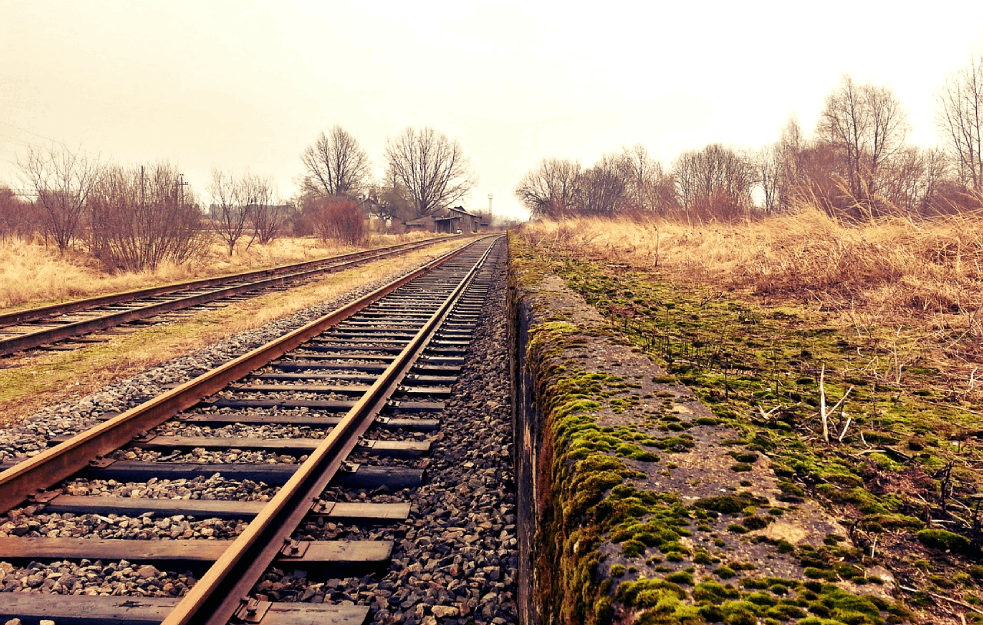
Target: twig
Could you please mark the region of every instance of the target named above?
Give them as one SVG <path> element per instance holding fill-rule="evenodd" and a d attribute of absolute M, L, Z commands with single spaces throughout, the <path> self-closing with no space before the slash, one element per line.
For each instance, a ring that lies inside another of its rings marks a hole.
<path fill-rule="evenodd" d="M 820 378 L 820 415 L 823 428 L 823 436 L 826 443 L 829 444 L 829 416 L 842 406 L 849 394 L 853 390 L 852 386 L 848 389 L 841 399 L 835 404 L 831 410 L 827 410 L 826 403 L 826 394 L 824 384 L 825 365 L 823 363 Z"/>
<path fill-rule="evenodd" d="M 852 418 L 848 417 L 846 422 L 841 433 L 838 438 L 838 442 L 842 443 L 848 429 L 852 421 Z"/>
<path fill-rule="evenodd" d="M 900 589 L 907 592 L 914 593 L 922 592 L 936 599 L 942 600 L 953 604 L 958 605 L 978 614 L 983 614 L 983 610 L 977 607 L 967 603 L 929 591 L 920 591 L 916 589 L 899 585 Z"/>

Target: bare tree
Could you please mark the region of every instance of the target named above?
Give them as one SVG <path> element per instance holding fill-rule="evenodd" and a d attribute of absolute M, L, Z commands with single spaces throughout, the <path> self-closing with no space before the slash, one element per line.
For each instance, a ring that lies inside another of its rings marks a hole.
<path fill-rule="evenodd" d="M 245 195 L 251 202 L 248 211 L 252 232 L 252 236 L 262 244 L 268 243 L 279 236 L 286 222 L 287 216 L 287 209 L 278 200 L 274 184 L 270 178 L 248 174 L 243 177 L 242 182 L 246 188 Z"/>
<path fill-rule="evenodd" d="M 804 188 L 804 179 L 803 152 L 808 148 L 800 126 L 796 117 L 791 116 L 783 128 L 780 139 L 773 148 L 771 157 L 774 161 L 776 170 L 773 175 L 776 186 L 775 210 L 789 210 L 797 198 L 803 194 Z"/>
<path fill-rule="evenodd" d="M 746 217 L 752 206 L 752 189 L 755 177 L 751 161 L 746 157 L 719 144 L 710 144 L 701 150 L 686 152 L 676 159 L 673 166 L 673 172 L 677 185 L 680 201 L 688 220 L 700 220 L 709 218 L 730 219 Z"/>
<path fill-rule="evenodd" d="M 626 202 L 626 191 L 628 187 L 623 171 L 619 170 L 619 160 L 616 156 L 606 155 L 595 165 L 581 172 L 576 179 L 575 196 L 575 206 L 578 213 L 586 215 L 606 216 L 610 217 L 622 211 Z"/>
<path fill-rule="evenodd" d="M 530 211 L 534 217 L 558 216 L 574 208 L 578 177 L 581 172 L 581 165 L 574 161 L 559 159 L 544 159 L 537 169 L 530 171 L 524 176 L 515 190 L 515 194 Z"/>
<path fill-rule="evenodd" d="M 752 155 L 752 164 L 755 169 L 755 184 L 760 191 L 765 211 L 769 213 L 777 213 L 781 208 L 780 200 L 782 185 L 782 179 L 781 175 L 782 165 L 778 151 L 776 146 L 766 146 Z"/>
<path fill-rule="evenodd" d="M 396 138 L 387 140 L 386 152 L 387 164 L 386 178 L 403 187 L 412 199 L 414 217 L 425 217 L 460 200 L 468 195 L 476 183 L 476 178 L 458 142 L 428 127 L 418 129 L 408 128 Z"/>
<path fill-rule="evenodd" d="M 958 171 L 961 181 L 979 196 L 983 196 L 983 53 L 971 58 L 969 65 L 949 76 L 936 96 L 937 110 L 936 121 L 946 140 L 948 149 L 958 165 Z"/>
<path fill-rule="evenodd" d="M 326 135 L 323 131 L 314 143 L 306 148 L 301 158 L 306 170 L 306 175 L 303 181 L 305 190 L 315 195 L 338 196 L 354 196 L 363 191 L 367 185 L 370 174 L 370 162 L 367 154 L 354 137 L 336 124 Z"/>
<path fill-rule="evenodd" d="M 847 190 L 861 212 L 860 216 L 871 217 L 874 209 L 872 202 L 878 190 L 880 168 L 904 143 L 909 128 L 905 112 L 898 99 L 890 89 L 870 84 L 857 86 L 849 76 L 845 74 L 840 84 L 827 98 L 817 130 L 821 139 L 836 147 L 843 154 L 847 186 Z"/>
<path fill-rule="evenodd" d="M 100 173 L 98 159 L 85 154 L 80 148 L 74 151 L 66 147 L 57 147 L 52 143 L 49 147 L 29 146 L 26 156 L 19 163 L 22 173 L 37 194 L 36 204 L 42 212 L 46 234 L 52 237 L 60 250 L 65 250 L 73 245 L 79 236 L 88 197 L 98 180 Z"/>
<path fill-rule="evenodd" d="M 629 148 L 624 148 L 617 158 L 617 167 L 625 183 L 625 208 L 666 214 L 672 211 L 677 205 L 673 180 L 664 170 L 661 163 L 650 156 L 646 148 L 641 143 Z"/>
<path fill-rule="evenodd" d="M 205 241 L 201 234 L 202 211 L 192 194 L 186 190 L 177 169 L 168 163 L 159 163 L 147 167 L 133 168 L 107 167 L 99 183 L 90 195 L 88 204 L 90 219 L 88 237 L 90 249 L 108 266 L 115 269 L 138 270 L 155 268 L 164 261 L 180 263 L 196 258 L 203 250 Z"/>
<path fill-rule="evenodd" d="M 408 190 L 394 177 L 390 177 L 384 182 L 372 185 L 369 189 L 367 196 L 371 203 L 371 212 L 385 222 L 391 222 L 397 219 L 411 219 L 414 213 L 412 199 Z M 394 172 L 386 172 L 390 176 L 394 176 Z"/>
<path fill-rule="evenodd" d="M 213 181 L 208 189 L 212 199 L 211 214 L 216 223 L 216 229 L 224 243 L 228 246 L 230 256 L 234 253 L 235 247 L 240 238 L 249 230 L 257 206 L 269 203 L 271 194 L 270 187 L 267 180 L 248 173 L 237 177 L 217 169 L 213 169 Z M 246 251 L 256 238 L 256 231 L 253 229 Z"/>
<path fill-rule="evenodd" d="M 37 232 L 38 225 L 34 203 L 20 199 L 14 191 L 6 186 L 0 186 L 0 242 L 8 237 L 29 235 Z"/>

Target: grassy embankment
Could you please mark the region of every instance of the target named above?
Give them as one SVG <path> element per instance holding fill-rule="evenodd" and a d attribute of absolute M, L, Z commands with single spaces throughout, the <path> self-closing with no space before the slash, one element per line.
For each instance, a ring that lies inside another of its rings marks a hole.
<path fill-rule="evenodd" d="M 328 274 L 322 279 L 290 291 L 288 296 L 281 292 L 233 303 L 223 308 L 201 312 L 179 322 L 146 327 L 68 352 L 37 352 L 27 356 L 15 356 L 4 359 L 0 374 L 0 424 L 15 422 L 47 405 L 85 395 L 110 382 L 130 376 L 206 345 L 288 315 L 437 256 L 457 246 L 461 242 L 446 242 L 396 259 L 373 262 L 344 272 Z M 152 276 L 129 276 L 124 284 L 105 278 L 113 287 L 106 290 L 147 286 L 155 279 L 165 283 L 175 276 L 165 273 Z M 283 249 L 292 250 L 292 256 L 267 256 L 272 265 L 302 259 L 307 241 L 281 244 Z M 38 268 L 35 273 L 54 276 L 54 269 Z M 51 289 L 58 289 L 60 298 L 68 293 L 52 281 Z M 320 253 L 324 248 L 317 250 L 317 256 L 346 251 Z M 255 261 L 249 268 L 264 266 Z"/>
<path fill-rule="evenodd" d="M 849 228 L 813 212 L 744 225 L 691 228 L 681 224 L 586 221 L 532 223 L 522 230 L 525 241 L 618 329 L 690 387 L 711 407 L 718 418 L 737 429 L 750 453 L 765 453 L 788 496 L 816 499 L 843 521 L 852 539 L 842 556 L 868 566 L 883 564 L 896 575 L 911 605 L 939 616 L 951 610 L 971 614 L 980 603 L 977 510 L 981 479 L 976 470 L 983 459 L 976 437 L 983 398 L 976 368 L 983 359 L 983 222 L 968 219 L 922 224 L 891 222 Z M 813 575 L 834 580 L 848 573 L 846 568 L 811 566 Z M 828 443 L 820 417 L 826 396 Z M 738 461 L 733 471 L 750 469 Z M 844 404 L 831 409 L 849 391 Z"/>

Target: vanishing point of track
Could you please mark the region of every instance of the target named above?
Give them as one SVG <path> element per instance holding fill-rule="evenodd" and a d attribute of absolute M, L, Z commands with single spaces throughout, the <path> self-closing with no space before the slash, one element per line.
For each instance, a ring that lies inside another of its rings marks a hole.
<path fill-rule="evenodd" d="M 0 473 L 0 510 L 7 511 L 30 500 L 50 510 L 75 513 L 185 515 L 251 518 L 251 522 L 234 541 L 153 540 L 135 541 L 86 538 L 0 538 L 0 560 L 23 561 L 81 558 L 154 562 L 214 562 L 182 599 L 135 597 L 87 597 L 26 593 L 0 594 L 0 617 L 43 615 L 59 623 L 94 622 L 178 624 L 248 622 L 276 625 L 320 622 L 353 625 L 368 619 L 368 607 L 260 601 L 249 594 L 271 565 L 361 571 L 387 563 L 393 544 L 380 541 L 292 541 L 296 528 L 311 516 L 365 524 L 396 523 L 409 517 L 409 504 L 344 503 L 321 497 L 328 486 L 405 488 L 422 483 L 423 470 L 400 463 L 428 453 L 430 442 L 412 434 L 439 429 L 438 415 L 461 368 L 488 287 L 490 258 L 502 253 L 498 238 L 486 238 L 460 248 L 334 312 L 104 422 Z M 282 485 L 268 503 L 71 496 L 62 493 L 59 483 L 73 476 L 110 479 L 188 478 L 219 473 L 230 479 L 247 479 Z M 207 448 L 270 449 L 307 458 L 302 463 L 222 464 L 118 460 L 113 454 L 129 444 L 131 449 L 173 451 L 162 460 L 181 458 L 180 450 Z M 292 438 L 269 436 L 265 438 L 173 435 L 183 425 L 219 427 L 231 423 L 247 429 L 254 423 L 268 428 L 301 426 L 325 430 L 324 437 Z M 389 457 L 376 467 L 367 460 Z M 166 423 L 169 431 L 153 431 Z"/>

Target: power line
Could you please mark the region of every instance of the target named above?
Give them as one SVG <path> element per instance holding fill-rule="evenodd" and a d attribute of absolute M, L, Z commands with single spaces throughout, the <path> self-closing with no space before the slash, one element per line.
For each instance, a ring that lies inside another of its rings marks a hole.
<path fill-rule="evenodd" d="M 0 120 L 0 124 L 19 130 L 46 140 L 51 142 L 60 144 L 64 147 L 69 147 L 62 142 L 40 134 L 19 126 L 10 123 L 2 120 Z"/>

